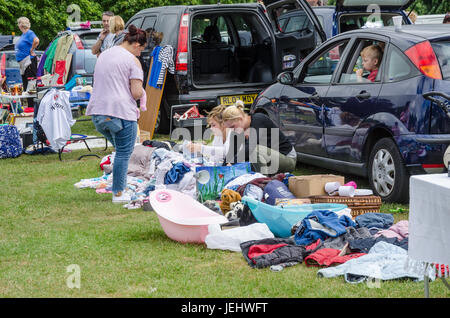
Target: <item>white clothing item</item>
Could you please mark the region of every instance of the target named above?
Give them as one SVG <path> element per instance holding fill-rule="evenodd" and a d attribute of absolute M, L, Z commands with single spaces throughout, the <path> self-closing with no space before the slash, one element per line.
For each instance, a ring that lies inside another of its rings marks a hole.
<path fill-rule="evenodd" d="M 41 100 L 36 120 L 39 122 L 43 129 L 52 149 L 57 150 L 61 149 L 71 137 L 71 127 L 76 122 L 73 119 L 69 100 L 70 92 L 66 91 L 59 91 L 56 89 L 49 90 Z"/>
<path fill-rule="evenodd" d="M 208 226 L 208 234 L 205 238 L 205 242 L 208 248 L 213 249 L 218 249 L 229 250 L 237 252 L 241 252 L 240 244 L 252 240 L 259 240 L 267 238 L 274 238 L 273 234 L 265 223 L 254 223 L 250 225 L 225 230 L 221 230 L 219 224 L 212 224 Z"/>
<path fill-rule="evenodd" d="M 30 64 L 31 66 L 31 60 L 30 55 L 29 55 L 19 62 L 20 74 L 23 75 L 24 75 L 26 69 Z"/>
<path fill-rule="evenodd" d="M 231 130 L 228 130 L 225 142 L 223 142 L 223 138 L 220 136 L 216 136 L 215 134 L 213 141 L 211 145 L 202 145 L 202 149 L 201 150 L 202 154 L 208 156 L 212 162 L 219 164 L 222 164 L 229 149 L 230 143 L 230 138 Z"/>
<path fill-rule="evenodd" d="M 266 177 L 266 176 L 260 173 L 253 173 L 249 174 L 245 174 L 233 179 L 229 182 L 226 184 L 224 188 L 229 189 L 235 190 L 241 185 L 246 184 L 253 180 L 258 178 L 262 178 Z"/>

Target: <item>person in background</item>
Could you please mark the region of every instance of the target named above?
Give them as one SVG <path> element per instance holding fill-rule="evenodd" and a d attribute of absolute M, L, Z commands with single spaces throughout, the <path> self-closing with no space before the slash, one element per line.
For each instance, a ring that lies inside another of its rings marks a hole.
<path fill-rule="evenodd" d="M 375 82 L 378 71 L 382 59 L 383 51 L 378 45 L 370 45 L 362 50 L 361 53 L 363 68 L 357 70 L 356 75 L 359 82 L 364 82 L 363 74 L 364 70 L 369 71 L 370 73 L 367 78 L 368 81 Z"/>
<path fill-rule="evenodd" d="M 94 86 L 85 115 L 90 115 L 97 130 L 111 142 L 116 151 L 113 166 L 112 203 L 123 203 L 131 201 L 130 195 L 126 193 L 128 162 L 133 151 L 137 135 L 137 120 L 139 116 L 139 111 L 136 101 L 146 95 L 143 86 L 143 70 L 137 58 L 145 48 L 147 41 L 146 32 L 131 24 L 122 44 L 111 48 L 102 53 L 97 60 L 94 72 Z"/>
<path fill-rule="evenodd" d="M 25 17 L 20 17 L 17 21 L 20 30 L 22 34 L 18 40 L 15 45 L 15 49 L 16 59 L 20 66 L 20 71 L 22 78 L 23 86 L 23 90 L 26 91 L 28 84 L 28 78 L 32 77 L 36 77 L 37 69 L 37 59 L 35 51 L 39 44 L 39 39 L 34 32 L 30 29 L 31 25 L 29 19 Z M 29 104 L 30 106 L 33 104 Z"/>
<path fill-rule="evenodd" d="M 244 110 L 244 106 L 235 104 L 226 108 L 222 113 L 222 117 L 225 127 L 231 129 L 237 134 L 238 138 L 237 142 L 231 142 L 235 140 L 236 135 L 231 134 L 229 152 L 226 157 L 226 164 L 232 164 L 243 161 L 252 163 L 254 171 L 268 175 L 272 175 L 282 172 L 293 172 L 296 166 L 297 154 L 294 148 L 287 138 L 275 123 L 265 114 L 261 113 L 257 113 L 249 115 Z M 241 141 L 243 136 L 244 142 Z M 239 142 L 239 134 L 241 138 Z"/>
<path fill-rule="evenodd" d="M 124 23 L 123 19 L 121 17 L 116 15 L 111 18 L 109 22 L 109 27 L 110 33 L 114 35 L 113 42 L 112 40 L 111 46 L 120 45 L 123 41 L 126 34 Z"/>
<path fill-rule="evenodd" d="M 450 12 L 448 12 L 445 16 L 443 20 L 443 24 L 450 24 Z"/>
<path fill-rule="evenodd" d="M 3 85 L 6 79 L 6 76 L 2 75 L 0 75 L 0 94 L 2 93 L 3 89 Z"/>
<path fill-rule="evenodd" d="M 113 41 L 114 35 L 109 30 L 109 21 L 114 15 L 111 11 L 107 11 L 102 14 L 102 19 L 103 29 L 99 35 L 97 39 L 97 41 L 93 46 L 91 50 L 93 54 L 98 56 L 108 48 L 112 46 L 111 43 Z"/>
<path fill-rule="evenodd" d="M 189 143 L 187 147 L 189 151 L 193 153 L 198 152 L 208 156 L 213 162 L 218 164 L 222 164 L 229 149 L 230 136 L 231 130 L 227 130 L 223 123 L 222 113 L 226 109 L 226 105 L 218 105 L 211 110 L 208 114 L 207 119 L 207 123 L 212 132 L 214 136 L 213 140 L 211 145 L 204 145 L 200 143 Z M 241 102 L 243 106 L 242 100 L 237 102 Z"/>

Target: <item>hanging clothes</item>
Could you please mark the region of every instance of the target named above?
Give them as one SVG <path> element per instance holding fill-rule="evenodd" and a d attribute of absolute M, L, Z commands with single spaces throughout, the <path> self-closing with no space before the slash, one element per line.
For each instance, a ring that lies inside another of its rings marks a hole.
<path fill-rule="evenodd" d="M 165 45 L 161 50 L 159 54 L 158 58 L 161 63 L 161 68 L 158 79 L 157 84 L 161 86 L 164 82 L 166 69 L 168 73 L 174 74 L 175 68 L 173 58 L 173 47 L 169 45 Z"/>
<path fill-rule="evenodd" d="M 48 47 L 47 57 L 45 61 L 44 68 L 48 73 L 52 73 L 53 63 L 53 61 L 55 54 L 59 38 L 57 39 L 56 39 L 51 43 L 49 49 Z"/>
<path fill-rule="evenodd" d="M 71 127 L 75 122 L 73 119 L 69 99 L 70 92 L 66 91 L 59 91 L 55 89 L 51 89 L 42 99 L 39 105 L 39 109 L 37 114 L 36 119 L 42 127 L 53 150 L 57 150 L 61 149 L 71 137 Z"/>
<path fill-rule="evenodd" d="M 175 72 L 175 68 L 173 58 L 173 46 L 167 45 L 163 47 L 159 46 L 155 46 L 152 52 L 151 56 L 153 60 L 148 86 L 149 85 L 155 88 L 161 89 L 164 82 L 166 71 L 172 74 Z"/>
<path fill-rule="evenodd" d="M 159 78 L 159 74 L 161 70 L 162 64 L 159 60 L 159 53 L 161 49 L 161 46 L 156 46 L 153 50 L 151 55 L 152 59 L 151 73 L 150 73 L 148 85 L 159 89 L 162 87 L 158 87 L 157 83 Z"/>

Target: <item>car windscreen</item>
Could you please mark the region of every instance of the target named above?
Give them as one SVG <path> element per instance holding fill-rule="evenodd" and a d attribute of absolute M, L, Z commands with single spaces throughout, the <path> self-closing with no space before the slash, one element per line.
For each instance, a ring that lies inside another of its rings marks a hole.
<path fill-rule="evenodd" d="M 6 57 L 6 68 L 20 68 L 19 65 L 20 64 L 16 61 L 15 54 L 16 53 L 5 53 Z M 0 58 L 2 54 L 0 51 Z"/>
<path fill-rule="evenodd" d="M 359 29 L 364 28 L 376 28 L 386 26 L 390 26 L 394 25 L 392 17 L 400 15 L 395 13 L 384 13 L 382 12 L 373 16 L 371 13 L 359 13 L 345 14 L 340 17 L 339 22 L 339 29 L 341 33 L 347 31 Z M 402 24 L 405 24 L 404 20 Z"/>
<path fill-rule="evenodd" d="M 442 76 L 444 80 L 450 80 L 450 41 L 440 41 L 438 42 L 434 42 L 433 41 L 432 46 L 439 62 L 441 68 Z"/>
<path fill-rule="evenodd" d="M 91 49 L 93 45 L 97 42 L 97 40 L 99 33 L 90 33 L 92 32 L 88 33 L 79 34 L 80 39 L 82 42 L 84 48 L 87 49 Z"/>

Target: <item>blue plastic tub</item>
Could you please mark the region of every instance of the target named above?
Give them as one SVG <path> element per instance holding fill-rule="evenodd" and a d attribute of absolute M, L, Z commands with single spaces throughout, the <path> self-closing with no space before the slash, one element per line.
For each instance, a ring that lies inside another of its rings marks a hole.
<path fill-rule="evenodd" d="M 291 236 L 291 230 L 292 226 L 312 212 L 318 210 L 329 210 L 336 212 L 347 208 L 347 205 L 341 204 L 310 204 L 282 206 L 273 206 L 256 200 L 249 197 L 243 196 L 242 202 L 246 203 L 249 207 L 257 221 L 261 223 L 265 223 L 276 237 L 280 237 L 283 238 Z"/>

